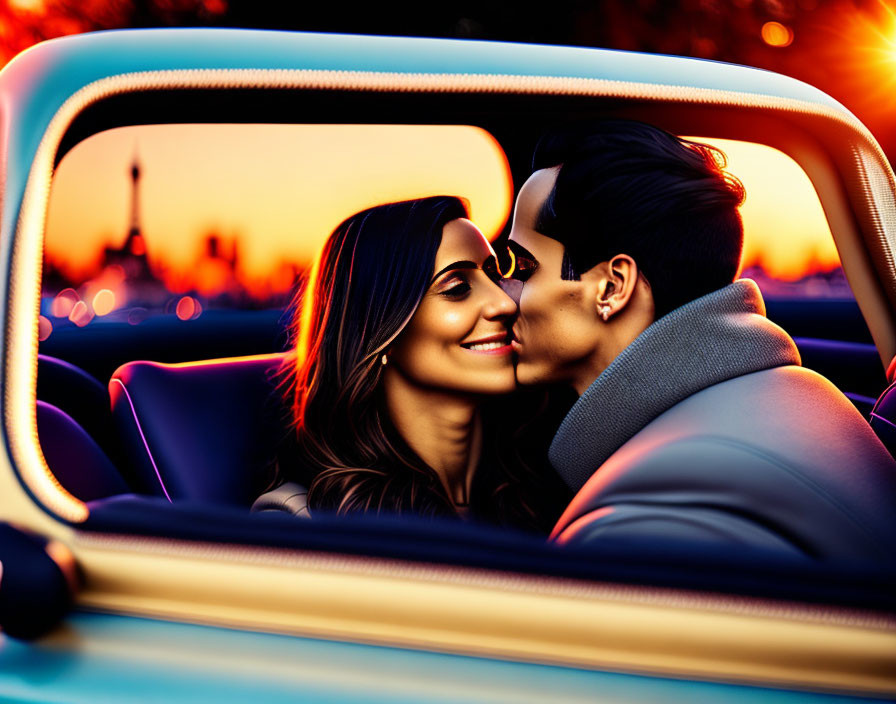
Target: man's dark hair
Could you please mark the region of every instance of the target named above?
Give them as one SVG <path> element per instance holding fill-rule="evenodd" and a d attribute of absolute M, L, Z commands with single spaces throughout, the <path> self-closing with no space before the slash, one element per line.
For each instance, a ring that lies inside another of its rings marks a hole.
<path fill-rule="evenodd" d="M 536 147 L 532 170 L 561 166 L 556 182 L 536 221 L 535 230 L 564 244 L 563 278 L 575 280 L 592 267 L 621 253 L 632 256 L 651 288 L 657 318 L 686 303 L 734 281 L 739 265 L 743 240 L 743 228 L 738 208 L 746 196 L 741 182 L 722 170 L 726 163 L 725 155 L 715 147 L 685 140 L 653 126 L 634 121 L 608 120 L 545 135 Z"/>

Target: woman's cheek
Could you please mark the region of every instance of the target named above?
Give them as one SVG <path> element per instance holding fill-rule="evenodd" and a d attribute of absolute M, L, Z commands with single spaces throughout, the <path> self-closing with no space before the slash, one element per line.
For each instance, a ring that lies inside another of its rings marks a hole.
<path fill-rule="evenodd" d="M 443 317 L 444 324 L 447 326 L 455 327 L 460 325 L 462 321 L 464 316 L 458 311 L 451 311 L 445 313 Z"/>

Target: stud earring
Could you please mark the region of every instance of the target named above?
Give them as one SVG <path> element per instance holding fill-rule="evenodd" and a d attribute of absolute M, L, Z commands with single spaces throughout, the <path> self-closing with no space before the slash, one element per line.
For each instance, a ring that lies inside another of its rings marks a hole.
<path fill-rule="evenodd" d="M 602 306 L 600 309 L 600 316 L 605 323 L 608 319 L 610 312 L 610 306 Z"/>
<path fill-rule="evenodd" d="M 380 361 L 382 366 L 386 366 L 388 362 L 388 358 L 386 354 L 385 353 L 381 355 Z"/>

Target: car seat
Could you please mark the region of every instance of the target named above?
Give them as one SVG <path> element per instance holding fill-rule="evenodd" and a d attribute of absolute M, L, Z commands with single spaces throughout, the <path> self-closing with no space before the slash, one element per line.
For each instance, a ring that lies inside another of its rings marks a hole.
<path fill-rule="evenodd" d="M 38 436 L 41 448 L 48 465 L 59 482 L 64 488 L 79 499 L 86 501 L 128 493 L 129 488 L 116 467 L 92 437 L 68 414 L 51 404 L 37 400 L 37 420 Z"/>
<path fill-rule="evenodd" d="M 262 355 L 175 364 L 136 361 L 125 364 L 113 374 L 109 386 L 113 416 L 137 490 L 148 494 L 166 497 L 171 501 L 185 500 L 248 507 L 270 482 L 277 449 L 288 432 L 288 417 L 278 385 L 277 373 L 284 362 L 284 354 Z"/>
<path fill-rule="evenodd" d="M 109 393 L 102 383 L 79 367 L 64 360 L 43 354 L 38 354 L 37 399 L 54 407 L 65 414 L 84 431 L 101 448 L 103 452 L 116 466 L 120 464 L 121 456 L 117 438 L 112 428 Z"/>

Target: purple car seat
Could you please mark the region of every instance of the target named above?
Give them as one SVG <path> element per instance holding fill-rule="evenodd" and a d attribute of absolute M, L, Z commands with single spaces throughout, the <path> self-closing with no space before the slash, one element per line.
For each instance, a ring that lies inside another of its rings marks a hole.
<path fill-rule="evenodd" d="M 38 362 L 36 418 L 40 445 L 44 456 L 55 477 L 65 489 L 78 498 L 85 501 L 126 493 L 130 490 L 118 470 L 117 439 L 111 429 L 108 393 L 101 383 L 78 367 L 66 361 L 39 353 Z"/>
<path fill-rule="evenodd" d="M 109 384 L 114 421 L 122 441 L 132 484 L 137 491 L 167 498 L 171 501 L 183 500 L 248 507 L 269 483 L 277 448 L 288 431 L 287 418 L 278 385 L 277 373 L 285 359 L 283 354 L 263 355 L 176 364 L 136 361 L 125 364 L 114 373 Z"/>

